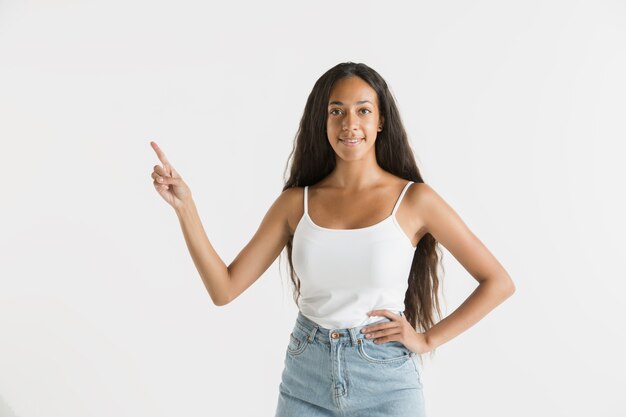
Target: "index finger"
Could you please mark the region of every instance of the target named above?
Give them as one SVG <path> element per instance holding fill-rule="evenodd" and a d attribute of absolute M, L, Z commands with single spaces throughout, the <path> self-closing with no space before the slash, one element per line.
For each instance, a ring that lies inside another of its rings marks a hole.
<path fill-rule="evenodd" d="M 154 141 L 150 141 L 150 143 L 152 147 L 155 151 L 160 161 L 165 165 L 169 165 L 169 161 L 167 159 L 164 153 L 160 148 Z"/>

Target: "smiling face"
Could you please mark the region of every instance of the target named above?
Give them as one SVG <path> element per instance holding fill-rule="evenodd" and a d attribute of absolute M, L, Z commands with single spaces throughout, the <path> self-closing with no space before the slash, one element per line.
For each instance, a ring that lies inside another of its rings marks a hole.
<path fill-rule="evenodd" d="M 374 152 L 374 145 L 378 131 L 382 129 L 383 120 L 380 116 L 377 95 L 374 89 L 366 82 L 358 76 L 352 76 L 335 82 L 330 92 L 327 116 L 327 135 L 330 144 L 339 158 L 346 160 L 355 160 L 362 159 L 364 155 Z M 352 143 L 353 138 L 358 141 Z"/>

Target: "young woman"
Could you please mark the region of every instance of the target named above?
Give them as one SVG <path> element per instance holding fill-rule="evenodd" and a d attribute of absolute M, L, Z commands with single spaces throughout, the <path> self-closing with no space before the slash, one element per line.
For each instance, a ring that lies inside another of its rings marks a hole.
<path fill-rule="evenodd" d="M 349 62 L 336 65 L 319 78 L 308 98 L 292 152 L 291 171 L 281 193 L 263 219 L 256 233 L 228 267 L 208 241 L 188 187 L 154 142 L 150 142 L 163 166 L 155 165 L 152 175 L 157 192 L 176 210 L 190 254 L 215 305 L 228 304 L 253 284 L 287 247 L 290 276 L 298 295 L 294 298 L 299 310 L 287 347 L 275 416 L 425 416 L 421 374 L 421 356 L 465 331 L 516 291 L 508 273 L 447 203 L 422 179 L 392 94 L 381 76 L 367 65 Z M 477 289 L 452 313 L 442 320 L 438 297 L 439 281 L 437 272 L 439 243 L 446 247 L 479 283 Z"/>

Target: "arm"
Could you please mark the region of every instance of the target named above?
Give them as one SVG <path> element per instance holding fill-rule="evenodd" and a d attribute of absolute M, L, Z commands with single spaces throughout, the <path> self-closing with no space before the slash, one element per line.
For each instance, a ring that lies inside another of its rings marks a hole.
<path fill-rule="evenodd" d="M 414 206 L 424 221 L 424 228 L 453 255 L 479 284 L 467 299 L 454 311 L 425 332 L 426 341 L 431 350 L 455 337 L 476 323 L 492 310 L 515 292 L 515 285 L 506 271 L 494 256 L 472 232 L 453 209 L 428 185 L 424 183 L 416 183 L 420 190 L 412 195 L 414 199 Z"/>
<path fill-rule="evenodd" d="M 215 305 L 222 306 L 233 300 L 256 281 L 276 259 L 288 241 L 290 234 L 287 224 L 287 214 L 289 210 L 289 199 L 292 189 L 288 189 L 281 194 L 267 212 L 255 234 L 230 265 L 226 266 L 209 241 L 198 214 L 193 200 L 175 210 L 177 215 L 192 259 L 212 300 Z"/>

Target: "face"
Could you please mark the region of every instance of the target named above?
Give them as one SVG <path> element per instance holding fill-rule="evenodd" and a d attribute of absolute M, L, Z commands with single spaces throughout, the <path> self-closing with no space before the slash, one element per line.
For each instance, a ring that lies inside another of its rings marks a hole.
<path fill-rule="evenodd" d="M 380 116 L 379 112 L 377 95 L 374 89 L 360 77 L 355 76 L 344 78 L 335 82 L 330 92 L 327 116 L 327 134 L 329 142 L 337 155 L 344 160 L 353 160 L 360 159 L 367 154 L 374 151 L 374 145 L 378 131 L 382 128 L 383 120 Z M 357 139 L 356 143 L 351 143 L 351 139 Z"/>

